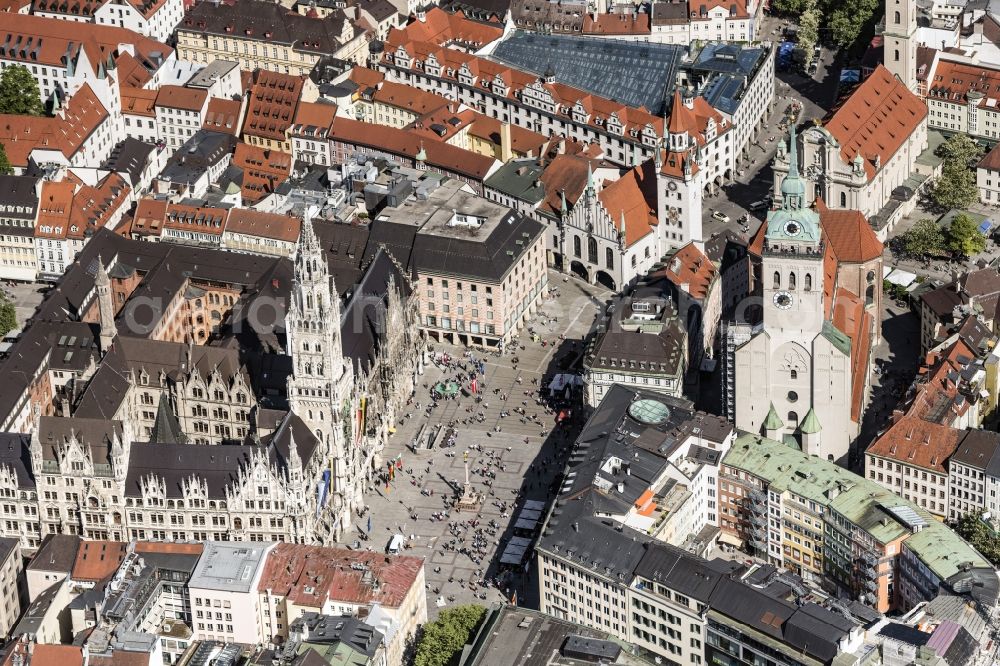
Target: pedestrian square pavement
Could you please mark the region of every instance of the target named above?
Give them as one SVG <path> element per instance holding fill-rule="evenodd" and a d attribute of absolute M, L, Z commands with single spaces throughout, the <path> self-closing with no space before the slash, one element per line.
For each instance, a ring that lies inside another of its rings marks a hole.
<path fill-rule="evenodd" d="M 448 354 L 453 361 L 464 362 L 468 371 L 431 364 L 425 369 L 410 409 L 387 444 L 382 458 L 387 461 L 400 456 L 402 466 L 391 483 L 380 485 L 365 497 L 369 512 L 356 521 L 357 530 L 344 538 L 350 543 L 367 531 L 370 515 L 372 532 L 360 547 L 383 552 L 394 534 L 404 534 L 408 540 L 405 554 L 425 557 L 429 615 L 436 616 L 440 601 L 449 606 L 464 603 L 487 604 L 517 595 L 520 604 L 537 607 L 537 593 L 530 575 L 501 574 L 498 562 L 523 499 L 549 501 L 554 495 L 552 486 L 583 419 L 578 401 L 568 422 L 556 424 L 556 412 L 537 400 L 541 383 L 582 356 L 584 340 L 610 293 L 551 271 L 548 284 L 559 292 L 544 301 L 529 325 L 539 336 L 537 343 L 525 328 L 518 342 L 500 357 L 473 349 L 474 358 L 485 360 L 485 374 L 478 379 L 482 401 L 460 394 L 431 406 L 430 388 L 442 381 L 466 379 L 473 366 L 462 347 L 433 344 L 433 355 Z M 454 447 L 413 450 L 409 447 L 423 425 L 428 429 L 440 424 L 455 427 Z M 461 512 L 447 507 L 465 482 L 464 454 L 468 452 L 471 487 L 484 498 L 477 512 Z"/>

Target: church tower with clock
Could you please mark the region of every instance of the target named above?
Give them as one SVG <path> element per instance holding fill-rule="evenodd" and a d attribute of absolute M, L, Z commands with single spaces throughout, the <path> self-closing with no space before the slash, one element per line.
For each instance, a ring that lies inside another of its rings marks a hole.
<path fill-rule="evenodd" d="M 761 264 L 762 268 L 764 326 L 774 335 L 787 330 L 794 337 L 819 333 L 824 319 L 823 294 L 823 253 L 822 232 L 818 213 L 806 205 L 806 185 L 798 171 L 797 157 L 794 150 L 791 154 L 789 172 L 781 185 L 781 204 L 779 208 L 768 213 Z M 793 146 L 796 136 L 794 126 L 791 131 L 791 141 Z"/>
<path fill-rule="evenodd" d="M 780 187 L 781 207 L 769 212 L 760 247 L 762 323 L 749 340 L 735 350 L 735 421 L 738 428 L 775 439 L 827 460 L 844 461 L 853 438 L 851 416 L 851 341 L 833 326 L 830 290 L 824 281 L 836 279 L 827 274 L 828 255 L 819 213 L 807 205 L 806 184 L 799 172 L 796 152 L 791 150 L 789 170 Z M 794 126 L 791 133 L 792 146 L 796 139 Z"/>

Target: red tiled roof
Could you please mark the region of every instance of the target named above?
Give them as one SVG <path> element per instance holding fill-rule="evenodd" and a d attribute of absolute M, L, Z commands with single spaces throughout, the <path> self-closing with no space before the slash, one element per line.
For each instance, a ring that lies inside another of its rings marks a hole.
<path fill-rule="evenodd" d="M 147 20 L 151 18 L 164 4 L 166 0 L 125 0 L 130 5 Z"/>
<path fill-rule="evenodd" d="M 146 66 L 128 52 L 123 52 L 118 57 L 116 63 L 119 85 L 137 88 L 142 88 L 152 80 L 152 76 Z"/>
<path fill-rule="evenodd" d="M 179 554 L 188 555 L 200 555 L 204 549 L 204 545 L 200 543 L 177 543 L 137 541 L 134 548 L 135 552 L 140 553 Z"/>
<path fill-rule="evenodd" d="M 119 567 L 125 556 L 127 544 L 123 542 L 99 540 L 95 541 L 83 540 L 80 545 L 72 571 L 71 578 L 75 581 L 83 581 L 98 582 L 110 577 Z"/>
<path fill-rule="evenodd" d="M 598 198 L 615 226 L 620 231 L 621 222 L 624 216 L 626 236 L 626 246 L 630 247 L 651 233 L 658 224 L 656 209 L 656 176 L 652 162 L 648 161 L 632 169 L 619 179 L 604 186 L 598 194 Z"/>
<path fill-rule="evenodd" d="M 452 14 L 434 6 L 427 10 L 423 21 L 414 21 L 404 28 L 391 31 L 400 33 L 405 41 L 419 41 L 428 42 L 441 46 L 454 42 L 481 46 L 501 38 L 504 28 L 466 19 L 462 10 Z"/>
<path fill-rule="evenodd" d="M 14 167 L 26 167 L 31 152 L 36 149 L 58 150 L 69 159 L 109 115 L 89 85 L 85 83 L 69 100 L 61 117 L 46 117 L 0 114 L 0 144 L 4 145 L 9 160 Z"/>
<path fill-rule="evenodd" d="M 427 156 L 426 163 L 431 166 L 436 167 L 480 181 L 486 178 L 495 162 L 494 158 L 477 154 L 449 144 L 424 140 L 417 134 L 411 131 L 372 124 L 343 117 L 339 117 L 334 120 L 331 132 L 331 140 L 348 145 L 357 145 L 369 147 L 412 159 L 423 149 Z"/>
<path fill-rule="evenodd" d="M 243 169 L 242 198 L 245 203 L 256 203 L 272 192 L 289 177 L 292 167 L 292 158 L 290 154 L 279 151 L 266 149 L 241 142 L 237 144 L 232 161 L 233 165 Z"/>
<path fill-rule="evenodd" d="M 45 644 L 36 644 L 30 654 L 30 662 L 32 666 L 36 664 L 42 665 L 75 666 L 83 666 L 84 662 L 82 648 L 76 646 Z"/>
<path fill-rule="evenodd" d="M 861 212 L 856 210 L 828 209 L 820 198 L 816 200 L 823 232 L 827 241 L 831 246 L 839 262 L 856 263 L 868 261 L 882 256 L 884 247 Z"/>
<path fill-rule="evenodd" d="M 1000 95 L 1000 69 L 992 69 L 980 64 L 969 64 L 940 59 L 933 73 L 933 78 L 928 82 L 927 99 L 942 99 L 954 104 L 968 105 L 968 93 L 978 93 L 983 96 L 978 103 L 979 107 L 992 109 L 995 113 Z"/>
<path fill-rule="evenodd" d="M 470 109 L 458 110 L 458 104 L 453 103 L 437 108 L 413 121 L 406 129 L 426 139 L 433 141 L 448 142 L 455 136 L 468 128 L 471 132 L 471 125 L 480 114 Z"/>
<path fill-rule="evenodd" d="M 42 186 L 38 209 L 38 217 L 35 227 L 35 238 L 66 239 L 69 225 L 69 218 L 72 211 L 73 196 L 76 190 L 76 185 L 68 181 L 45 181 Z"/>
<path fill-rule="evenodd" d="M 511 124 L 510 129 L 511 147 L 514 152 L 524 155 L 538 155 L 542 147 L 548 140 L 545 136 L 536 132 Z M 475 118 L 469 129 L 469 134 L 488 141 L 496 145 L 501 145 L 501 122 L 497 119 L 476 112 Z"/>
<path fill-rule="evenodd" d="M 977 166 L 982 169 L 987 170 L 1000 171 L 1000 143 L 998 143 L 981 159 Z"/>
<path fill-rule="evenodd" d="M 238 233 L 268 238 L 290 242 L 295 242 L 299 236 L 301 224 L 300 218 L 293 216 L 262 212 L 243 208 L 232 208 L 229 213 L 225 228 L 226 232 Z"/>
<path fill-rule="evenodd" d="M 412 586 L 416 584 L 424 563 L 423 558 L 404 556 L 387 557 L 382 554 L 338 548 L 279 543 L 268 554 L 258 587 L 259 591 L 286 597 L 298 606 L 321 607 L 327 599 L 354 604 L 379 604 L 391 608 L 400 607 Z M 380 584 L 377 588 L 365 582 L 367 573 Z M 352 568 L 360 564 L 364 565 L 364 569 Z"/>
<path fill-rule="evenodd" d="M 73 238 L 80 239 L 106 225 L 110 219 L 127 201 L 131 188 L 120 174 L 112 172 L 99 181 L 96 186 L 83 185 L 76 192 L 70 218 L 68 236 Z"/>
<path fill-rule="evenodd" d="M 693 243 L 689 243 L 676 251 L 666 268 L 657 271 L 653 275 L 665 277 L 677 286 L 687 285 L 685 291 L 697 300 L 704 300 L 709 294 L 710 289 L 718 274 L 718 270 L 714 263 Z"/>
<path fill-rule="evenodd" d="M 243 130 L 244 135 L 249 135 L 284 141 L 286 137 L 285 133 L 293 122 L 304 82 L 304 77 L 262 70 L 258 70 L 255 75 L 255 80 L 250 92 Z"/>
<path fill-rule="evenodd" d="M 561 154 L 553 158 L 547 165 L 539 178 L 544 185 L 545 198 L 540 207 L 558 217 L 561 210 L 562 196 L 564 193 L 568 207 L 572 207 L 584 190 L 587 180 L 588 166 L 593 167 L 593 162 L 587 158 L 575 155 Z"/>
<path fill-rule="evenodd" d="M 0 0 L 0 13 L 20 13 L 22 9 L 30 8 L 31 0 Z"/>
<path fill-rule="evenodd" d="M 373 87 L 385 80 L 384 74 L 375 70 L 365 67 L 355 66 L 351 71 L 349 79 L 361 87 Z"/>
<path fill-rule="evenodd" d="M 540 81 L 537 75 L 511 68 L 506 65 L 466 52 L 455 49 L 443 48 L 433 43 L 411 40 L 401 31 L 391 31 L 386 42 L 386 49 L 383 55 L 385 61 L 394 65 L 396 53 L 403 52 L 416 60 L 427 62 L 433 59 L 442 69 L 440 76 L 457 80 L 460 73 L 467 71 L 476 81 L 477 87 L 487 83 L 492 94 L 504 94 L 493 89 L 493 81 L 504 81 L 507 97 L 516 98 L 525 87 L 538 86 L 538 94 L 547 94 L 560 117 L 569 117 L 572 109 L 579 105 L 588 117 L 588 122 L 596 126 L 598 120 L 604 128 L 615 119 L 624 127 L 625 137 L 632 130 L 658 132 L 662 127 L 662 120 L 642 108 L 628 107 L 619 102 L 590 94 L 586 92 L 563 84 Z"/>
<path fill-rule="evenodd" d="M 170 108 L 201 112 L 209 96 L 207 90 L 174 85 L 163 85 L 158 90 L 156 101 L 156 107 Z"/>
<path fill-rule="evenodd" d="M 842 160 L 849 165 L 859 153 L 864 161 L 865 170 L 870 180 L 877 171 L 875 163 L 878 157 L 882 166 L 888 162 L 927 116 L 927 108 L 925 102 L 909 90 L 883 66 L 879 65 L 869 78 L 864 81 L 826 122 L 825 127 L 840 143 Z"/>
<path fill-rule="evenodd" d="M 691 99 L 691 108 L 687 107 L 679 90 L 675 90 L 668 127 L 670 133 L 688 133 L 698 144 L 704 145 L 708 142 L 707 135 L 708 127 L 711 120 L 714 125 L 716 136 L 720 135 L 730 127 L 721 114 L 717 111 L 701 96 L 696 96 Z"/>
<path fill-rule="evenodd" d="M 954 378 L 964 370 L 968 364 L 968 359 L 975 359 L 978 354 L 960 337 L 944 354 L 928 355 L 925 366 L 921 368 L 922 380 L 917 386 L 907 414 L 946 425 L 950 425 L 960 416 L 966 413 L 970 406 L 968 401 L 959 401 L 959 387 Z"/>
<path fill-rule="evenodd" d="M 582 33 L 593 35 L 647 35 L 651 33 L 649 13 L 640 13 L 629 15 L 623 13 L 599 14 L 596 19 L 588 12 L 584 17 Z"/>
<path fill-rule="evenodd" d="M 724 8 L 727 18 L 742 19 L 749 18 L 745 0 L 689 0 L 688 4 L 689 8 L 689 13 L 692 20 L 699 20 L 700 13 L 703 9 L 706 13 L 714 9 L 719 7 Z M 700 17 L 703 20 L 708 17 Z M 735 12 L 731 11 L 735 8 Z"/>
<path fill-rule="evenodd" d="M 163 223 L 163 228 L 193 230 L 200 233 L 221 236 L 224 228 L 228 209 L 221 208 L 193 206 L 181 204 L 170 204 L 167 209 L 166 216 Z"/>
<path fill-rule="evenodd" d="M 329 103 L 303 102 L 299 104 L 294 119 L 292 129 L 292 134 L 298 134 L 308 130 L 314 133 L 313 136 L 327 137 L 337 112 L 337 106 Z"/>
<path fill-rule="evenodd" d="M 222 133 L 236 135 L 239 131 L 239 125 L 242 101 L 219 98 L 211 98 L 207 106 L 202 128 Z"/>
<path fill-rule="evenodd" d="M 157 96 L 157 90 L 150 90 L 142 88 L 121 85 L 120 90 L 122 109 L 122 113 L 128 115 L 137 115 L 151 118 L 155 118 L 155 104 Z"/>
<path fill-rule="evenodd" d="M 964 431 L 936 423 L 930 422 L 915 416 L 903 415 L 890 428 L 868 447 L 865 453 L 943 474 L 947 473 L 944 463 L 957 449 Z"/>
<path fill-rule="evenodd" d="M 118 51 L 119 44 L 133 44 L 139 59 L 150 63 L 150 67 L 157 67 L 150 59 L 150 54 L 158 51 L 165 60 L 173 51 L 169 46 L 125 28 L 91 23 L 84 25 L 59 18 L 49 18 L 25 14 L 5 14 L 0 29 L 0 42 L 6 41 L 8 33 L 13 44 L 20 38 L 25 45 L 31 39 L 31 44 L 39 46 L 37 52 L 32 48 L 28 48 L 26 57 L 22 59 L 28 65 L 41 64 L 55 67 L 62 70 L 66 67 L 63 57 L 69 52 L 76 58 L 82 48 L 87 52 L 89 62 L 96 70 L 98 62 L 105 62 Z M 11 59 L 12 54 L 8 52 L 7 59 Z M 30 53 L 35 53 L 35 57 L 31 58 Z"/>
<path fill-rule="evenodd" d="M 386 81 L 381 83 L 373 96 L 373 100 L 380 103 L 406 110 L 418 116 L 426 114 L 450 103 L 447 98 L 430 92 L 423 91 L 408 85 Z"/>
<path fill-rule="evenodd" d="M 858 296 L 843 288 L 837 288 L 832 315 L 832 324 L 851 339 L 852 408 L 851 417 L 854 422 L 860 421 L 864 405 L 864 390 L 868 379 L 873 319 L 864 307 L 864 303 Z"/>
<path fill-rule="evenodd" d="M 763 250 L 763 246 L 766 234 L 767 224 L 765 223 L 760 225 L 748 244 L 748 252 L 758 257 L 762 256 Z"/>
<path fill-rule="evenodd" d="M 160 235 L 162 231 L 162 225 L 165 218 L 168 204 L 165 200 L 158 199 L 144 198 L 138 201 L 131 225 L 131 232 L 143 234 Z"/>

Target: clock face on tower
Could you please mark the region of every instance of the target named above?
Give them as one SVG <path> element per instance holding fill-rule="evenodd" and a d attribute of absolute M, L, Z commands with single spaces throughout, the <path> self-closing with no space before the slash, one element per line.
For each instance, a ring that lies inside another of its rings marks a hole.
<path fill-rule="evenodd" d="M 786 291 L 779 291 L 774 295 L 773 300 L 775 306 L 782 310 L 788 310 L 792 305 L 792 295 Z"/>
<path fill-rule="evenodd" d="M 790 221 L 785 224 L 784 229 L 785 234 L 790 237 L 794 237 L 798 235 L 801 231 L 801 226 L 798 222 Z"/>

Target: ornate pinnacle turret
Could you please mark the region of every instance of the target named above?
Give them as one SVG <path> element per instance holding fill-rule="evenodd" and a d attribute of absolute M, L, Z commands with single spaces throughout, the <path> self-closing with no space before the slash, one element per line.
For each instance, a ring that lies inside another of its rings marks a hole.
<path fill-rule="evenodd" d="M 782 208 L 786 210 L 798 210 L 803 208 L 805 204 L 805 185 L 799 174 L 797 153 L 796 128 L 793 122 L 791 127 L 789 145 L 789 170 L 781 185 L 782 203 Z"/>
<path fill-rule="evenodd" d="M 299 242 L 299 250 L 310 250 L 319 248 L 319 243 L 314 230 L 311 220 L 311 216 L 310 211 L 306 210 L 301 224 Z"/>
<path fill-rule="evenodd" d="M 114 319 L 115 313 L 114 306 L 111 294 L 110 279 L 105 269 L 101 255 L 97 259 L 97 271 L 95 277 L 95 287 L 97 292 L 99 309 L 99 340 L 102 353 L 107 353 L 118 333 L 116 327 Z"/>

